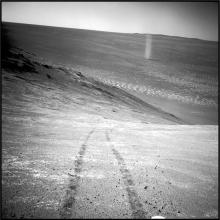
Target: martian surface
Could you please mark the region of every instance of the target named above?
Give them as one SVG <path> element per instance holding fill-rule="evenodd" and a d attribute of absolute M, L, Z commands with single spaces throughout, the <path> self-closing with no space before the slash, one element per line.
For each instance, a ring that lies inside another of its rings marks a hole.
<path fill-rule="evenodd" d="M 218 218 L 218 42 L 161 35 L 127 34 L 2 22 L 2 218 L 11 219 L 42 219 L 107 218 L 134 219 L 150 219 L 154 216 L 162 216 L 166 218 Z"/>

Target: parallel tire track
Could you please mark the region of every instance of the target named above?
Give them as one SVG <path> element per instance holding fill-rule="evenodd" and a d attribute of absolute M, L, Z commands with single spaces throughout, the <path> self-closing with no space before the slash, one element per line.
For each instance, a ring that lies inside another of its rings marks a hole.
<path fill-rule="evenodd" d="M 133 218 L 138 219 L 144 219 L 148 217 L 146 212 L 144 211 L 142 203 L 139 200 L 138 195 L 135 189 L 135 186 L 133 181 L 132 176 L 127 168 L 126 164 L 123 158 L 120 154 L 114 147 L 111 143 L 111 145 L 112 151 L 117 160 L 119 167 L 120 167 L 120 171 L 122 175 L 124 182 L 125 187 L 128 195 L 129 202 L 131 209 L 133 217 Z M 106 132 L 106 138 L 110 143 L 111 141 L 109 137 L 108 132 Z"/>
<path fill-rule="evenodd" d="M 74 171 L 74 175 L 68 173 L 70 178 L 68 188 L 67 186 L 66 194 L 64 198 L 64 201 L 61 207 L 60 212 L 60 217 L 66 219 L 67 219 L 71 218 L 72 214 L 73 207 L 76 199 L 77 191 L 79 184 L 80 177 L 79 174 L 81 173 L 82 169 L 83 162 L 83 158 L 85 154 L 89 137 L 91 136 L 94 131 L 94 129 L 91 131 L 90 131 L 80 149 L 77 156 L 76 157 L 75 162 L 74 160 L 75 166 Z"/>

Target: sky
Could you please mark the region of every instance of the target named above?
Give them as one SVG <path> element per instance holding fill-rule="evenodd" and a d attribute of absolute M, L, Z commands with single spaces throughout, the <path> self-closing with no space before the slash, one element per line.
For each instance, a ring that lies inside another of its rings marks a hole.
<path fill-rule="evenodd" d="M 218 41 L 218 2 L 2 2 L 2 20 L 10 22 L 34 24 L 53 26 L 85 29 L 127 33 L 137 33 L 160 34 L 203 39 L 207 40 Z"/>

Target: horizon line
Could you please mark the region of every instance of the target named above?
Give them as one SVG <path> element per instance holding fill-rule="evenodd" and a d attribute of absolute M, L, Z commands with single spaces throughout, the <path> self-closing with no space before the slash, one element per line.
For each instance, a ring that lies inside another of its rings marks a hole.
<path fill-rule="evenodd" d="M 159 35 L 163 36 L 172 37 L 182 38 L 198 40 L 205 41 L 214 42 L 218 43 L 218 40 L 211 40 L 203 39 L 199 38 L 189 37 L 174 35 L 158 34 L 146 33 L 130 32 L 118 32 L 102 30 L 90 29 L 78 28 L 62 26 L 45 25 L 41 24 L 29 23 L 25 23 L 10 21 L 3 21 L 2 19 L 2 23 L 8 23 L 21 24 L 32 25 L 48 27 L 54 27 L 61 28 L 74 29 L 85 30 L 101 32 L 113 33 L 124 34 L 131 34 L 148 35 Z"/>

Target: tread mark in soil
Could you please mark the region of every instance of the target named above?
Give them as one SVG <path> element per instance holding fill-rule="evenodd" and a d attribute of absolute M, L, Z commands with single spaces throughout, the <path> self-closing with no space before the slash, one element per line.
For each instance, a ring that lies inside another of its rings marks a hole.
<path fill-rule="evenodd" d="M 77 189 L 79 185 L 80 176 L 79 175 L 82 169 L 83 161 L 83 157 L 84 157 L 87 146 L 87 141 L 94 131 L 94 129 L 91 131 L 90 131 L 80 149 L 77 156 L 76 157 L 75 162 L 74 160 L 75 166 L 74 171 L 74 175 L 68 173 L 70 178 L 68 187 L 66 191 L 66 193 L 63 204 L 62 204 L 60 212 L 60 217 L 64 219 L 66 219 L 71 218 L 72 212 L 73 207 L 75 202 L 75 198 L 77 194 Z"/>
<path fill-rule="evenodd" d="M 111 145 L 112 151 L 117 160 L 118 164 L 120 168 L 120 171 L 122 175 L 126 189 L 128 196 L 129 202 L 132 212 L 133 218 L 138 219 L 143 219 L 147 218 L 147 213 L 144 211 L 142 203 L 139 200 L 138 195 L 135 189 L 134 183 L 132 177 L 132 176 L 126 166 L 125 162 L 123 158 L 120 154 L 114 147 L 115 146 Z M 106 137 L 109 142 L 111 141 L 107 132 L 106 133 Z"/>

